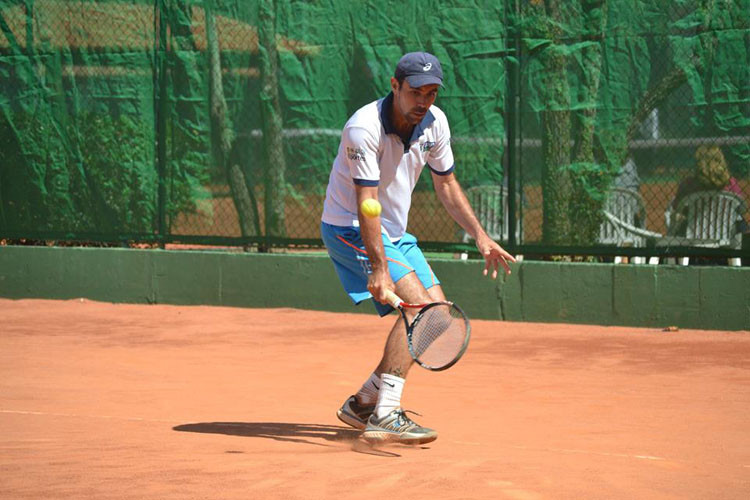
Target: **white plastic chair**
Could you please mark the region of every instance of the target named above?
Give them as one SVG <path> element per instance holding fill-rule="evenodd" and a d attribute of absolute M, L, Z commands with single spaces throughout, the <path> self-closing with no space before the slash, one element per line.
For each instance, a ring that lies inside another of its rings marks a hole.
<path fill-rule="evenodd" d="M 496 241 L 508 241 L 509 236 L 508 192 L 506 187 L 495 185 L 481 185 L 468 188 L 464 191 L 478 219 L 489 236 Z M 467 233 L 463 231 L 462 242 L 467 243 L 473 238 Z M 516 227 L 516 241 L 520 241 L 520 227 Z M 518 258 L 523 256 L 515 256 Z"/>
<path fill-rule="evenodd" d="M 507 240 L 507 210 L 505 210 L 506 204 L 507 192 L 505 188 L 495 185 L 472 186 L 464 191 L 478 219 L 489 236 L 495 240 Z M 471 238 L 465 231 L 462 239 L 464 243 L 468 242 Z"/>
<path fill-rule="evenodd" d="M 737 231 L 737 222 L 741 219 L 745 209 L 745 204 L 742 198 L 734 193 L 723 191 L 702 191 L 688 195 L 680 201 L 674 211 L 667 212 L 668 234 L 673 236 L 677 231 L 681 231 L 684 223 L 685 237 L 680 236 L 680 244 L 684 246 L 740 248 L 740 235 Z M 731 258 L 730 265 L 741 265 L 741 260 L 737 258 Z M 688 257 L 683 257 L 680 262 L 686 265 L 689 261 Z M 664 238 L 669 243 L 670 235 Z"/>
<path fill-rule="evenodd" d="M 600 227 L 599 243 L 603 244 L 632 247 L 646 247 L 646 239 L 660 234 L 647 231 L 643 225 L 645 217 L 645 204 L 640 194 L 632 189 L 622 188 L 612 188 L 607 197 L 604 207 L 605 219 Z M 634 257 L 634 263 L 640 263 L 645 262 L 645 257 Z M 621 262 L 623 257 L 615 257 L 615 263 Z"/>

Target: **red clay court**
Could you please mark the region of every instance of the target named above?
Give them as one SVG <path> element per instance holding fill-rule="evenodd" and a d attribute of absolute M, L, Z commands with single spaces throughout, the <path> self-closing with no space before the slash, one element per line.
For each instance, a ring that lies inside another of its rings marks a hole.
<path fill-rule="evenodd" d="M 414 419 L 441 432 L 438 441 L 420 447 L 394 446 L 372 449 L 335 418 L 336 408 L 364 381 L 379 358 L 390 321 L 375 316 L 294 310 L 109 304 L 88 301 L 0 300 L 3 325 L 0 339 L 0 493 L 1 499 L 172 499 L 183 498 L 333 499 L 416 498 L 449 499 L 625 498 L 750 498 L 750 335 L 746 332 L 681 330 L 673 332 L 639 328 L 473 321 L 473 340 L 466 355 L 453 369 L 435 374 L 414 366 L 404 393 L 404 406 L 423 415 Z"/>

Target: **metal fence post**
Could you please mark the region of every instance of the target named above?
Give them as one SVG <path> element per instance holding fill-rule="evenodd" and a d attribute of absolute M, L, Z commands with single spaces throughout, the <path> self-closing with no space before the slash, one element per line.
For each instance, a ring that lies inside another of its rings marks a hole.
<path fill-rule="evenodd" d="M 157 202 L 157 235 L 160 247 L 163 248 L 168 237 L 167 216 L 167 191 L 166 187 L 167 179 L 167 129 L 166 125 L 167 115 L 167 84 L 166 57 L 167 43 L 166 0 L 155 0 L 154 11 L 155 33 L 159 34 L 155 40 L 154 63 L 155 73 L 154 77 L 155 93 L 154 111 L 156 148 L 156 164 L 158 179 Z"/>
<path fill-rule="evenodd" d="M 519 243 L 516 239 L 516 229 L 518 224 L 516 209 L 517 185 L 516 170 L 519 165 L 517 158 L 519 136 L 518 132 L 519 116 L 518 100 L 520 53 L 519 35 L 516 27 L 517 17 L 519 12 L 518 5 L 518 0 L 507 0 L 506 5 L 506 20 L 508 28 L 508 41 L 512 48 L 513 58 L 506 58 L 506 71 L 508 75 L 507 86 L 506 136 L 507 140 L 507 167 L 506 171 L 508 188 L 507 193 L 508 225 L 508 250 L 514 254 Z M 509 16 L 509 9 L 513 9 Z"/>

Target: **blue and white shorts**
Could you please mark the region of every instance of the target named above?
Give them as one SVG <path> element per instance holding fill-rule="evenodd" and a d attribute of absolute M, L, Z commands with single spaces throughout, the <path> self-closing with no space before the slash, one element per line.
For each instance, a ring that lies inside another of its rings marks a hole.
<path fill-rule="evenodd" d="M 321 227 L 321 234 L 338 276 L 350 298 L 357 304 L 373 297 L 367 288 L 368 276 L 372 272 L 370 263 L 361 236 L 359 228 L 336 226 L 322 222 Z M 390 276 L 394 283 L 413 271 L 426 289 L 440 284 L 417 244 L 417 238 L 406 232 L 400 240 L 393 242 L 386 236 L 382 238 Z M 382 317 L 394 310 L 390 305 L 385 305 L 373 300 L 376 309 Z"/>

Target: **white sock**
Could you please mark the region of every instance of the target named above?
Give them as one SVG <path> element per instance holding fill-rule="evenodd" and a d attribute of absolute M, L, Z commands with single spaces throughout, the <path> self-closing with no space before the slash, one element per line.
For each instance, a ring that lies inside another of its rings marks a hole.
<path fill-rule="evenodd" d="M 376 418 L 381 418 L 400 406 L 400 402 L 405 382 L 405 379 L 392 375 L 383 373 L 380 378 L 381 382 L 375 413 Z"/>
<path fill-rule="evenodd" d="M 372 405 L 377 403 L 379 391 L 381 384 L 380 378 L 373 372 L 368 379 L 356 394 L 356 397 L 360 404 L 365 405 Z"/>

